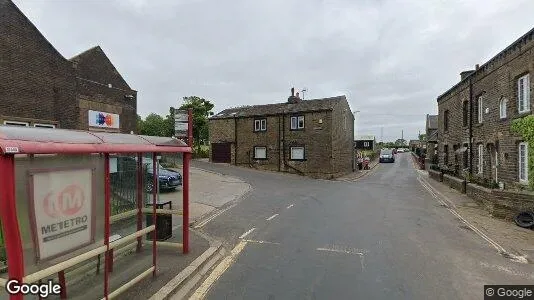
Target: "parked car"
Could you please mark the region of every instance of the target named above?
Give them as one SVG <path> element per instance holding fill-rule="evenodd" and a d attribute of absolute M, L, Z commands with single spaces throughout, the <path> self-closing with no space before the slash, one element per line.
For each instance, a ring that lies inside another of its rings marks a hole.
<path fill-rule="evenodd" d="M 402 153 L 406 152 L 406 149 L 402 148 L 399 148 L 397 151 L 397 153 Z"/>
<path fill-rule="evenodd" d="M 182 185 L 182 176 L 179 172 L 164 168 L 157 162 L 158 168 L 157 170 L 158 174 L 159 191 L 163 191 L 174 190 Z M 154 187 L 153 180 L 154 176 L 153 169 L 153 163 L 151 159 L 147 159 L 147 161 L 143 160 L 143 165 L 146 166 L 147 173 L 147 177 L 145 179 L 145 190 L 147 193 L 151 193 Z"/>
<path fill-rule="evenodd" d="M 158 161 L 157 166 L 159 191 L 170 191 L 182 186 L 182 176 L 179 172 L 164 168 Z M 145 176 L 143 179 L 145 192 L 152 193 L 154 188 L 154 184 L 153 180 L 154 176 L 153 163 L 152 158 L 148 157 L 143 157 L 143 167 Z M 132 173 L 130 176 L 135 176 L 137 165 L 137 157 L 131 157 L 121 156 L 117 158 L 120 171 Z"/>
<path fill-rule="evenodd" d="M 380 152 L 379 161 L 380 163 L 389 162 L 394 163 L 395 161 L 395 156 L 392 149 L 382 149 Z"/>

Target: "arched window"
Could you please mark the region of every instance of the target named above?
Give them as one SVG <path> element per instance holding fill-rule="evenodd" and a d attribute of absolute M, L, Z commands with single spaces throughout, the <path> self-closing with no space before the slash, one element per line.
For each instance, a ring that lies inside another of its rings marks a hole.
<path fill-rule="evenodd" d="M 507 104 L 508 100 L 506 98 L 502 97 L 500 101 L 499 108 L 500 106 L 500 118 L 503 119 L 507 117 Z"/>

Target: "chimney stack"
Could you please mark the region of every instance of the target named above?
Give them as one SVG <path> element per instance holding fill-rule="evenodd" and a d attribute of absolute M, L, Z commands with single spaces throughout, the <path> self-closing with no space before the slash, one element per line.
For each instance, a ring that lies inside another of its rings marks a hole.
<path fill-rule="evenodd" d="M 291 89 L 291 96 L 289 96 L 287 103 L 293 103 L 291 104 L 297 103 L 301 100 L 299 99 L 299 95 L 298 91 L 295 97 L 295 91 L 294 87 L 292 88 Z"/>
<path fill-rule="evenodd" d="M 473 73 L 474 72 L 476 71 L 474 70 L 466 70 L 468 71 L 464 71 L 460 73 L 461 79 L 462 80 L 463 80 Z"/>
<path fill-rule="evenodd" d="M 479 64 L 476 64 L 475 66 L 475 70 L 478 70 L 479 68 Z"/>

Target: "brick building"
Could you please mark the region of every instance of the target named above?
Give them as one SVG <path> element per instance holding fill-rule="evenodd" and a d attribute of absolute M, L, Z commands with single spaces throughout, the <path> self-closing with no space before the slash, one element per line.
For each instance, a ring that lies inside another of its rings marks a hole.
<path fill-rule="evenodd" d="M 341 96 L 323 99 L 301 100 L 292 88 L 292 94 L 285 103 L 250 106 L 227 109 L 210 118 L 210 157 L 213 162 L 223 162 L 263 169 L 302 174 L 318 178 L 330 178 L 339 176 L 353 171 L 354 151 L 353 143 L 354 131 L 354 118 L 345 96 Z"/>
<path fill-rule="evenodd" d="M 127 132 L 136 131 L 136 119 L 137 93 L 128 86 L 98 46 L 69 60 L 62 56 L 16 6 L 11 0 L 0 0 L 0 124 L 6 125 L 65 128 L 70 129 L 88 129 Z"/>
<path fill-rule="evenodd" d="M 531 108 L 531 74 L 534 70 L 534 28 L 480 67 L 476 66 L 474 70 L 465 71 L 460 74 L 460 82 L 438 97 L 439 119 L 438 129 L 439 151 L 439 164 L 461 176 L 468 173 L 478 178 L 510 185 L 523 184 L 528 181 L 528 147 L 519 135 L 513 133 L 510 128 L 512 120 L 532 114 Z"/>

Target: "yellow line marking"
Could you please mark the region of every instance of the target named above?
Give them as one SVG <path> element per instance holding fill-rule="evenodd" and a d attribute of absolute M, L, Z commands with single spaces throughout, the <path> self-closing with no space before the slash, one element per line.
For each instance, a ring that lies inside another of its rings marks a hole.
<path fill-rule="evenodd" d="M 208 277 L 195 292 L 190 298 L 196 300 L 204 299 L 207 294 L 212 286 L 224 273 L 233 263 L 238 255 L 244 249 L 248 242 L 242 240 L 232 249 L 230 255 L 225 258 L 219 264 Z"/>

